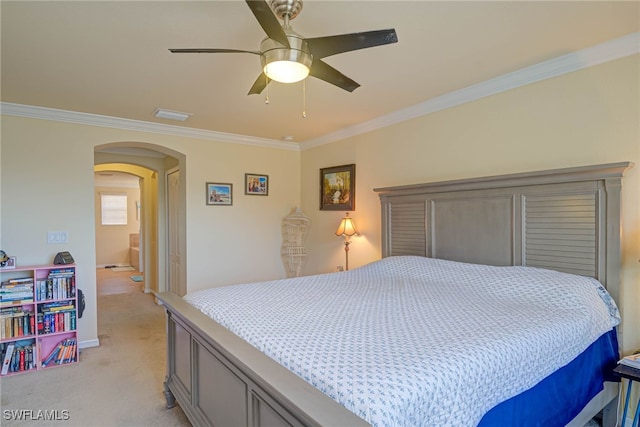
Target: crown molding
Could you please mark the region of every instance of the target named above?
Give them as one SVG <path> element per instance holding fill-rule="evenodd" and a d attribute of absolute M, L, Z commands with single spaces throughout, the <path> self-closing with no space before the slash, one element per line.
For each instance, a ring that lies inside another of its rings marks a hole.
<path fill-rule="evenodd" d="M 304 150 L 327 144 L 369 132 L 415 118 L 473 101 L 522 86 L 594 66 L 621 58 L 640 53 L 640 31 L 596 45 L 592 47 L 558 57 L 455 91 L 443 95 L 375 119 L 342 129 L 336 132 L 302 142 L 300 147 Z"/>
<path fill-rule="evenodd" d="M 300 147 L 296 144 L 288 143 L 276 140 L 193 128 L 142 121 L 71 111 L 42 107 L 2 102 L 0 106 L 0 114 L 6 115 L 40 119 L 112 128 L 144 132 L 222 142 L 265 147 L 296 151 L 300 151 Z"/>
<path fill-rule="evenodd" d="M 231 143 L 298 151 L 309 149 L 369 132 L 496 94 L 533 83 L 640 53 L 640 32 L 637 32 L 515 71 L 426 101 L 344 129 L 296 144 L 288 143 L 277 140 L 142 121 L 41 107 L 9 103 L 0 103 L 0 114 L 113 128 Z"/>

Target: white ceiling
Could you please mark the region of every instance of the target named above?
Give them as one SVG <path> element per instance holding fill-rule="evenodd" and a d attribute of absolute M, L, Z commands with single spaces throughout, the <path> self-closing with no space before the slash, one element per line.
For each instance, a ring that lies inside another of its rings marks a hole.
<path fill-rule="evenodd" d="M 302 84 L 269 84 L 270 105 L 266 105 L 264 95 L 246 95 L 260 71 L 259 57 L 247 54 L 171 54 L 169 48 L 209 47 L 257 50 L 264 33 L 244 1 L 1 1 L 1 102 L 29 105 L 189 127 L 232 134 L 277 140 L 289 134 L 297 142 L 314 140 L 450 93 L 548 60 L 640 31 L 640 3 L 636 1 L 469 1 L 341 1 L 307 0 L 300 15 L 292 23 L 294 30 L 307 38 L 395 27 L 399 43 L 330 56 L 325 61 L 362 85 L 351 94 L 315 78 L 306 79 L 306 118 L 302 118 Z M 154 118 L 153 113 L 157 107 L 193 114 L 187 122 L 175 122 Z"/>

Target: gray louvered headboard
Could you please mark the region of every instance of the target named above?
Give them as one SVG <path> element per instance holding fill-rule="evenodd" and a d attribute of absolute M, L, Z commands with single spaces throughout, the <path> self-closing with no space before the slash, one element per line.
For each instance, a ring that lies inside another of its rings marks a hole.
<path fill-rule="evenodd" d="M 379 194 L 382 210 L 382 256 L 414 255 L 491 265 L 522 265 L 552 269 L 597 278 L 618 302 L 620 294 L 620 205 L 622 177 L 625 169 L 631 166 L 630 162 L 609 164 L 441 182 L 373 189 Z"/>

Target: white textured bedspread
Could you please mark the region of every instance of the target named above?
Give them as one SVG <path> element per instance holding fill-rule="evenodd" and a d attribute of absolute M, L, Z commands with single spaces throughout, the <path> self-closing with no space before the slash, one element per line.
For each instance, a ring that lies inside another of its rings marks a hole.
<path fill-rule="evenodd" d="M 475 426 L 487 411 L 499 403 L 533 386 L 543 378 L 568 363 L 599 337 L 619 323 L 618 310 L 602 285 L 593 279 L 546 270 L 523 267 L 494 267 L 415 257 L 390 257 L 350 271 L 203 290 L 184 296 L 187 301 L 370 423 L 377 426 Z"/>

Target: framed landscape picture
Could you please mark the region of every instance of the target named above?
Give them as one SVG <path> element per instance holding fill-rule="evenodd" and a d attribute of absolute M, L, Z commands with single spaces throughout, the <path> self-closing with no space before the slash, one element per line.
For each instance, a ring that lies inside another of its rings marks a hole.
<path fill-rule="evenodd" d="M 232 205 L 232 196 L 233 198 L 232 189 L 233 185 L 230 183 L 218 183 L 206 182 L 206 205 L 226 205 L 228 206 Z"/>
<path fill-rule="evenodd" d="M 351 211 L 355 209 L 355 164 L 351 164 L 320 169 L 320 210 L 334 210 Z"/>
<path fill-rule="evenodd" d="M 245 175 L 245 195 L 254 195 L 267 196 L 269 191 L 269 180 L 268 175 L 247 173 Z"/>

